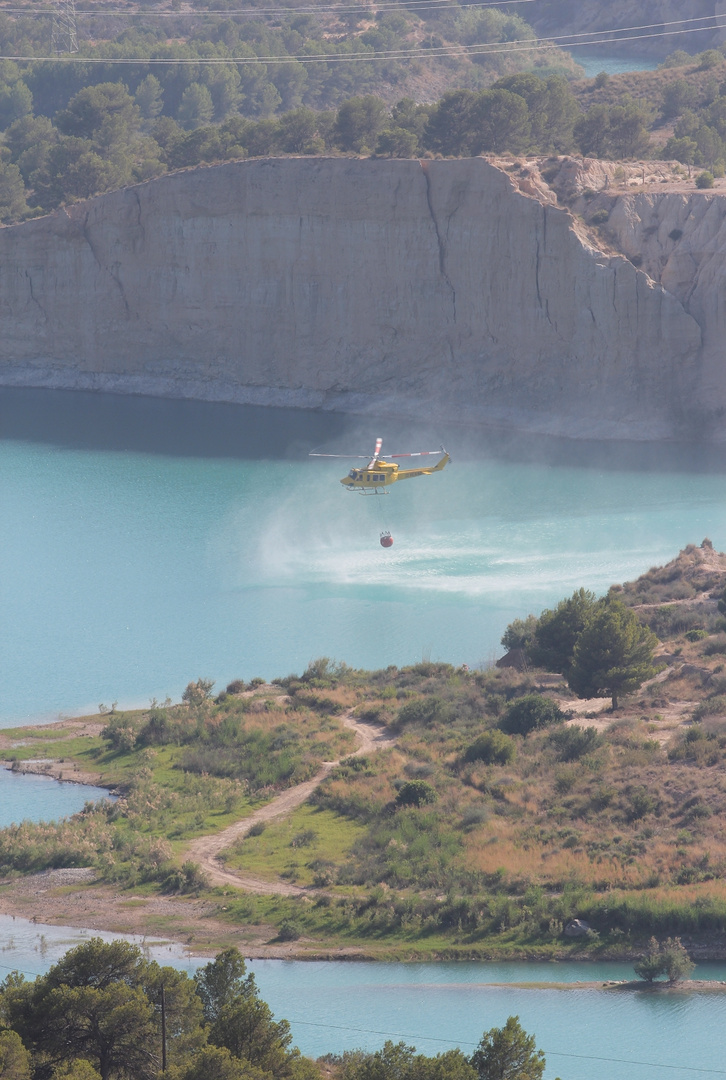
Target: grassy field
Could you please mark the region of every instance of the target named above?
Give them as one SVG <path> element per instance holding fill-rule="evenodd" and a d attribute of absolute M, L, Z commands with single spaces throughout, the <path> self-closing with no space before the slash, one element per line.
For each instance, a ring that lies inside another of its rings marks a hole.
<path fill-rule="evenodd" d="M 366 833 L 363 825 L 338 813 L 307 804 L 300 807 L 284 820 L 267 825 L 262 832 L 238 841 L 225 852 L 225 864 L 228 868 L 240 870 L 271 880 L 283 879 L 300 885 L 326 887 L 331 885 L 333 880 L 332 870 L 349 856 L 353 845 Z"/>

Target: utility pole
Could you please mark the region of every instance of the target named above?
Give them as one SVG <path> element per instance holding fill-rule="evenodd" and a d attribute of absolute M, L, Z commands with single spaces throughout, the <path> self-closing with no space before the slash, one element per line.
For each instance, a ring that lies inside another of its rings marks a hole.
<path fill-rule="evenodd" d="M 75 0 L 53 0 L 53 14 L 51 34 L 51 53 L 56 56 L 65 53 L 71 54 L 78 52 L 78 45 L 75 8 Z"/>

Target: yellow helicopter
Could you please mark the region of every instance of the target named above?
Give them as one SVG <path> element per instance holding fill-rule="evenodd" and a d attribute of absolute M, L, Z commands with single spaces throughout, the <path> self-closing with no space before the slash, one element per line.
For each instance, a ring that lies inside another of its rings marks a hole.
<path fill-rule="evenodd" d="M 401 469 L 398 464 L 383 460 L 380 456 L 383 438 L 377 438 L 374 453 L 364 468 L 352 468 L 347 475 L 339 481 L 348 491 L 357 491 L 363 494 L 387 494 L 384 489 L 395 482 L 431 474 L 443 470 L 450 460 L 450 456 L 442 446 L 439 451 L 424 451 L 413 453 L 388 455 L 393 459 L 438 455 L 442 455 L 440 460 L 433 467 L 414 469 Z M 329 457 L 348 457 L 347 455 L 325 454 L 313 452 L 308 456 Z M 359 457 L 365 459 L 364 455 L 355 455 Z"/>

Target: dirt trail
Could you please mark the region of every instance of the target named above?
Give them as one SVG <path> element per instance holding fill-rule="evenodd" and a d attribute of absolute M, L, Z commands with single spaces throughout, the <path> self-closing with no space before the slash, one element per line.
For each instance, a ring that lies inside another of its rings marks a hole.
<path fill-rule="evenodd" d="M 199 837 L 190 843 L 185 854 L 186 859 L 198 863 L 213 885 L 230 886 L 259 894 L 298 895 L 312 891 L 303 887 L 281 881 L 268 881 L 254 876 L 227 870 L 220 858 L 220 853 L 237 840 L 249 834 L 254 825 L 260 822 L 266 823 L 276 818 L 286 815 L 306 801 L 318 785 L 327 777 L 338 761 L 324 763 L 318 773 L 312 779 L 287 790 L 248 817 L 234 824 L 216 835 Z M 372 751 L 393 746 L 396 740 L 392 736 L 356 719 L 349 712 L 341 717 L 342 723 L 355 732 L 360 740 L 360 745 L 350 756 L 360 756 Z"/>

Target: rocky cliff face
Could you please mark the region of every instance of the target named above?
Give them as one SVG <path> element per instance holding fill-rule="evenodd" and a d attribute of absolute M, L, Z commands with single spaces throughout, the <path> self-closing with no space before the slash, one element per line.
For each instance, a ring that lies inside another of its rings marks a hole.
<path fill-rule="evenodd" d="M 514 175 L 482 159 L 431 162 L 331 159 L 268 159 L 183 172 L 73 206 L 55 215 L 0 230 L 0 383 L 109 390 L 490 423 L 583 437 L 653 438 L 703 436 L 726 439 L 726 370 L 723 337 L 726 296 L 720 277 L 726 243 L 726 199 L 699 194 L 603 195 L 623 254 L 596 242 L 540 179 Z"/>

